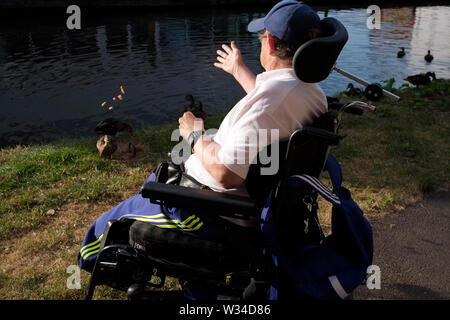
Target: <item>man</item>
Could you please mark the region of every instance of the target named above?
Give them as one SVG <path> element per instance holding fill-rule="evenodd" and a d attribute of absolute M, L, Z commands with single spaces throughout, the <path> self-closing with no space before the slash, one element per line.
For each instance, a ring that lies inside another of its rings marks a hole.
<path fill-rule="evenodd" d="M 213 139 L 203 134 L 205 130 L 201 119 L 187 111 L 179 120 L 179 129 L 183 138 L 192 143 L 194 154 L 185 162 L 186 172 L 205 185 L 216 191 L 229 191 L 234 190 L 238 193 L 245 193 L 244 183 L 252 157 L 251 150 L 261 151 L 265 144 L 254 145 L 257 141 L 247 137 L 254 137 L 262 129 L 269 133 L 277 129 L 280 140 L 286 140 L 297 129 L 310 122 L 327 110 L 326 96 L 318 85 L 305 83 L 297 78 L 292 67 L 292 58 L 297 48 L 305 42 L 320 35 L 320 18 L 312 9 L 303 3 L 292 0 L 284 0 L 274 6 L 266 17 L 252 21 L 247 28 L 250 32 L 262 31 L 259 36 L 261 44 L 260 62 L 265 71 L 256 77 L 243 63 L 241 54 L 234 41 L 230 45 L 222 45 L 223 50 L 217 50 L 218 57 L 215 66 L 233 75 L 247 93 L 226 116 Z"/>
<path fill-rule="evenodd" d="M 266 71 L 256 76 L 245 66 L 238 48 L 233 40 L 231 46 L 223 45 L 219 51 L 215 66 L 233 75 L 248 94 L 235 105 L 225 118 L 216 134 L 213 138 L 204 134 L 205 130 L 202 119 L 196 117 L 190 112 L 186 112 L 179 120 L 179 127 L 182 137 L 190 143 L 194 152 L 185 163 L 186 172 L 200 182 L 217 191 L 232 191 L 245 194 L 244 182 L 252 159 L 249 155 L 251 149 L 261 150 L 266 145 L 255 145 L 259 142 L 247 138 L 255 135 L 260 130 L 276 130 L 280 140 L 287 139 L 295 130 L 308 123 L 327 110 L 326 96 L 317 84 L 304 83 L 296 77 L 292 68 L 292 58 L 297 48 L 303 43 L 319 35 L 320 31 L 320 19 L 310 7 L 293 0 L 284 0 L 274 6 L 265 18 L 252 21 L 247 28 L 251 32 L 264 31 L 260 34 L 261 50 L 260 57 L 261 63 Z M 139 193 L 123 202 L 97 219 L 88 231 L 81 248 L 79 256 L 80 267 L 90 270 L 98 253 L 105 226 L 109 220 L 132 219 L 147 222 L 162 228 L 169 228 L 185 232 L 199 237 L 221 241 L 224 237 L 225 229 L 220 226 L 206 225 L 192 211 L 176 208 L 171 208 L 151 203 Z M 156 175 L 152 174 L 146 181 L 154 181 Z"/>

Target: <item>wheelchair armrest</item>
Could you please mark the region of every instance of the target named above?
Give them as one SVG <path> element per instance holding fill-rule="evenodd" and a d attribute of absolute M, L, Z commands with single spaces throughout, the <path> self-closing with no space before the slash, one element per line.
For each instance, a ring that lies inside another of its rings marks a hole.
<path fill-rule="evenodd" d="M 143 198 L 149 198 L 152 203 L 162 204 L 169 207 L 175 207 L 189 209 L 208 214 L 215 214 L 225 216 L 244 218 L 248 218 L 259 214 L 259 209 L 255 200 L 248 197 L 202 189 L 184 187 L 176 185 L 166 184 L 154 182 L 148 182 L 142 188 L 141 193 Z"/>
<path fill-rule="evenodd" d="M 336 145 L 345 137 L 341 135 L 336 133 L 335 133 L 322 129 L 309 126 L 305 126 L 302 130 L 305 135 L 317 138 L 326 143 L 329 145 Z"/>

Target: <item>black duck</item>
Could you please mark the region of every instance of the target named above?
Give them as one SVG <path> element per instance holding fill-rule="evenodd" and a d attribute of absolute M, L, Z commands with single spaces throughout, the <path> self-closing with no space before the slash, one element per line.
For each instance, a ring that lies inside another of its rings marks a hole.
<path fill-rule="evenodd" d="M 434 72 L 429 72 L 425 73 L 418 74 L 410 76 L 409 76 L 406 78 L 404 80 L 409 82 L 417 87 L 421 86 L 419 85 L 424 85 L 429 84 L 432 80 L 436 80 L 436 77 Z"/>
<path fill-rule="evenodd" d="M 346 94 L 346 95 L 351 96 L 362 96 L 363 92 L 361 89 L 357 88 L 354 87 L 352 83 L 349 83 L 347 87 Z"/>
<path fill-rule="evenodd" d="M 198 101 L 196 104 L 194 98 L 191 94 L 189 94 L 185 96 L 185 108 L 184 112 L 185 112 L 189 111 L 193 113 L 195 117 L 202 118 L 203 120 L 206 119 L 207 115 L 205 111 L 203 110 L 203 106 L 201 101 Z"/>
<path fill-rule="evenodd" d="M 430 51 L 429 49 L 427 55 L 424 56 L 424 59 L 428 62 L 430 63 L 434 58 L 431 54 Z"/>
<path fill-rule="evenodd" d="M 400 47 L 401 51 L 398 51 L 397 56 L 399 58 L 403 58 L 401 57 L 405 56 L 405 49 L 404 47 Z"/>
<path fill-rule="evenodd" d="M 116 119 L 112 118 L 108 118 L 98 123 L 94 131 L 98 134 L 114 136 L 119 132 L 123 131 L 127 131 L 131 133 L 133 132 L 133 131 L 132 127 L 128 124 Z"/>

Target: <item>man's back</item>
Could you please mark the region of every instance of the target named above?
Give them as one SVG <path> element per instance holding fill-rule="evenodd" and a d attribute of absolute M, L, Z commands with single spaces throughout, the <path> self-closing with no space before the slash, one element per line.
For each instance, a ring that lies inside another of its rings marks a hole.
<path fill-rule="evenodd" d="M 310 123 L 321 114 L 327 111 L 327 105 L 326 98 L 321 88 L 316 84 L 310 84 L 300 81 L 295 75 L 293 69 L 285 68 L 260 73 L 256 78 L 255 88 L 239 101 L 227 115 L 221 124 L 217 133 L 214 137 L 214 142 L 220 145 L 219 160 L 230 170 L 245 180 L 251 161 L 256 153 L 275 140 L 287 140 L 295 130 Z M 204 184 L 217 191 L 234 191 L 238 193 L 245 193 L 244 187 L 237 189 L 226 189 L 219 185 L 211 175 L 205 170 L 197 156 L 193 154 L 186 162 L 187 173 Z"/>

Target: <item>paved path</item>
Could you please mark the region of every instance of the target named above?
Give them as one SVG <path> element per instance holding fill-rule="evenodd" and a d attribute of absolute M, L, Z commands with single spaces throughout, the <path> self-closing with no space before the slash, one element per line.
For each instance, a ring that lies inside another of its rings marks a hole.
<path fill-rule="evenodd" d="M 393 214 L 385 218 L 372 222 L 375 250 L 373 264 L 378 265 L 381 271 L 381 289 L 375 289 L 369 290 L 365 285 L 358 288 L 353 295 L 353 299 L 450 299 L 450 191 L 437 193 L 425 199 L 423 204 L 409 207 L 402 212 Z"/>

